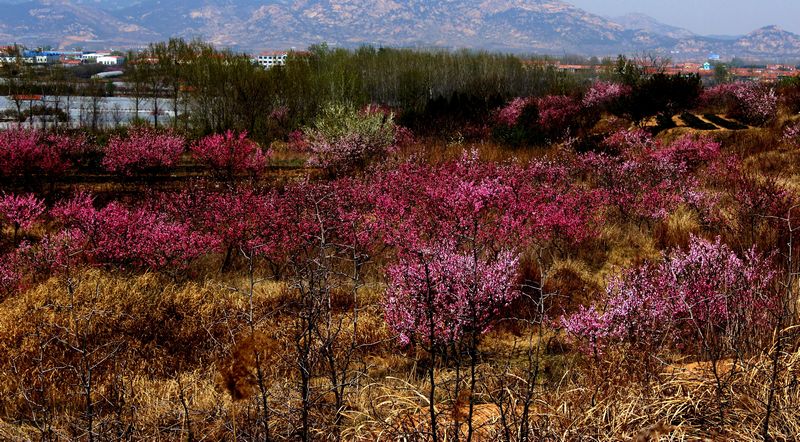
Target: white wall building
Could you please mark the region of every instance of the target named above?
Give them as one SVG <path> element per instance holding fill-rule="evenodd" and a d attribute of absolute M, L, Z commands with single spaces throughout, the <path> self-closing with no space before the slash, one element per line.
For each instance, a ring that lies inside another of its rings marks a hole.
<path fill-rule="evenodd" d="M 267 69 L 271 68 L 275 66 L 285 66 L 288 56 L 288 52 L 282 51 L 275 51 L 271 52 L 261 52 L 255 60 L 256 63 L 263 67 Z"/>
<path fill-rule="evenodd" d="M 83 53 L 80 58 L 82 62 L 87 63 L 97 63 L 97 58 L 109 56 L 112 54 L 106 52 L 102 53 L 92 52 L 88 53 Z"/>
<path fill-rule="evenodd" d="M 112 56 L 101 56 L 96 58 L 96 63 L 104 65 L 118 66 L 124 64 L 125 57 L 119 56 Z"/>

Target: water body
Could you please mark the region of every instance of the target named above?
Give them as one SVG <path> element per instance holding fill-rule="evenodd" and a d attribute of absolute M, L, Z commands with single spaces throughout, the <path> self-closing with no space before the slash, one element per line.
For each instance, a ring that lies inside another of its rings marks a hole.
<path fill-rule="evenodd" d="M 70 121 L 57 123 L 61 127 L 90 127 L 94 119 L 98 128 L 109 128 L 126 125 L 137 118 L 153 124 L 157 118 L 153 109 L 158 109 L 158 124 L 168 124 L 174 117 L 171 101 L 163 98 L 158 98 L 156 103 L 153 99 L 143 99 L 139 101 L 138 112 L 134 100 L 129 97 L 99 97 L 65 96 L 63 97 L 46 97 L 44 102 L 40 100 L 22 101 L 20 108 L 23 112 L 31 106 L 40 106 L 45 104 L 50 108 L 55 108 L 57 103 L 59 109 L 67 113 Z M 35 116 L 22 124 L 25 127 L 42 127 L 46 124 L 49 128 L 56 124 L 52 121 L 46 123 L 43 118 Z M 16 103 L 7 96 L 0 96 L 0 112 L 7 110 L 17 111 Z M 8 121 L 0 121 L 0 129 L 16 126 L 18 122 Z"/>

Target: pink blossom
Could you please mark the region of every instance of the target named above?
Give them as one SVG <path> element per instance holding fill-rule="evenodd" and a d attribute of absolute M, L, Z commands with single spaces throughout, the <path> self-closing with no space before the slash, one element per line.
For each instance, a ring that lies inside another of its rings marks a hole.
<path fill-rule="evenodd" d="M 699 101 L 702 106 L 711 107 L 727 112 L 735 106 L 737 99 L 735 93 L 736 90 L 740 87 L 738 83 L 722 83 L 709 88 L 704 89 L 700 97 Z"/>
<path fill-rule="evenodd" d="M 617 131 L 606 137 L 602 144 L 617 151 L 621 151 L 633 149 L 645 149 L 650 148 L 655 145 L 655 140 L 649 133 L 642 129 L 626 129 Z"/>
<path fill-rule="evenodd" d="M 709 137 L 701 135 L 696 137 L 690 133 L 679 138 L 668 145 L 663 147 L 653 149 L 651 154 L 655 159 L 666 162 L 670 164 L 677 164 L 689 170 L 694 170 L 702 164 L 706 164 L 718 158 L 721 148 L 720 144 Z"/>
<path fill-rule="evenodd" d="M 644 131 L 639 130 L 629 131 L 625 130 L 611 135 L 603 143 L 613 149 L 618 155 L 590 153 L 573 157 L 573 168 L 584 172 L 597 188 L 606 192 L 608 202 L 614 205 L 625 215 L 634 215 L 654 219 L 663 219 L 680 204 L 697 202 L 703 200 L 703 192 L 695 173 L 697 169 L 714 161 L 720 154 L 720 145 L 709 138 L 688 136 L 682 137 L 667 145 L 657 141 Z"/>
<path fill-rule="evenodd" d="M 630 93 L 630 87 L 616 83 L 604 81 L 595 81 L 587 91 L 582 100 L 582 105 L 587 108 L 594 109 L 601 109 L 620 97 L 621 97 Z"/>
<path fill-rule="evenodd" d="M 267 167 L 268 155 L 254 142 L 248 139 L 246 132 L 235 134 L 229 130 L 224 134 L 218 134 L 210 135 L 201 139 L 190 148 L 196 159 L 212 168 L 217 174 L 221 174 L 230 179 L 236 174 L 245 172 L 253 174 L 260 174 Z"/>
<path fill-rule="evenodd" d="M 306 152 L 309 148 L 308 143 L 303 132 L 300 130 L 295 130 L 290 133 L 288 137 L 288 145 L 290 149 L 299 152 Z"/>
<path fill-rule="evenodd" d="M 13 226 L 15 230 L 20 228 L 27 229 L 31 227 L 38 221 L 45 210 L 44 202 L 31 194 L 24 195 L 2 194 L 0 197 L 0 218 Z"/>
<path fill-rule="evenodd" d="M 515 164 L 500 165 L 480 160 L 475 152 L 468 152 L 458 160 L 436 165 L 431 165 L 408 162 L 392 170 L 376 174 L 370 196 L 376 209 L 376 222 L 380 224 L 384 241 L 403 250 L 420 250 L 432 242 L 447 240 L 460 244 L 471 242 L 495 249 L 548 242 L 557 238 L 569 242 L 577 242 L 589 237 L 602 220 L 606 192 L 575 185 L 566 167 L 552 162 L 536 161 L 525 167 Z"/>
<path fill-rule="evenodd" d="M 796 122 L 787 126 L 783 134 L 783 138 L 784 142 L 791 146 L 796 147 L 800 147 L 800 122 Z"/>
<path fill-rule="evenodd" d="M 776 117 L 778 106 L 778 97 L 774 88 L 766 85 L 755 83 L 736 83 L 740 86 L 733 91 L 734 96 L 738 99 L 741 112 L 747 121 L 756 124 L 764 124 Z"/>
<path fill-rule="evenodd" d="M 520 295 L 514 287 L 518 258 L 510 252 L 502 252 L 493 259 L 478 258 L 456 252 L 444 245 L 440 244 L 416 255 L 406 256 L 388 270 L 389 284 L 384 305 L 387 324 L 398 336 L 402 345 L 423 344 L 430 346 L 443 345 L 461 340 L 472 334 L 482 335 L 494 324 L 503 309 Z"/>
<path fill-rule="evenodd" d="M 161 132 L 147 127 L 131 129 L 126 136 L 113 136 L 106 147 L 103 165 L 109 172 L 131 175 L 134 173 L 175 166 L 184 150 L 185 140 L 182 136 L 175 134 L 170 131 Z"/>
<path fill-rule="evenodd" d="M 77 266 L 83 264 L 90 246 L 84 233 L 75 228 L 68 228 L 48 234 L 30 250 L 30 262 L 37 273 L 48 275 L 64 273 Z"/>
<path fill-rule="evenodd" d="M 91 197 L 85 194 L 80 194 L 71 201 L 58 205 L 52 212 L 69 228 L 75 230 L 74 235 L 84 238 L 88 245 L 85 251 L 88 261 L 100 264 L 118 265 L 123 267 L 173 270 L 184 269 L 194 259 L 216 249 L 219 244 L 219 239 L 207 234 L 194 231 L 188 223 L 176 220 L 165 213 L 145 207 L 128 208 L 117 202 L 113 202 L 99 210 L 93 207 Z"/>
<path fill-rule="evenodd" d="M 776 116 L 778 107 L 778 97 L 774 88 L 770 86 L 753 82 L 738 82 L 718 85 L 704 91 L 700 101 L 705 105 L 715 107 L 725 112 L 730 116 L 752 124 L 761 125 L 771 120 Z"/>
<path fill-rule="evenodd" d="M 608 284 L 604 307 L 583 308 L 575 314 L 561 320 L 568 332 L 588 345 L 589 350 L 598 350 L 616 343 L 627 343 L 643 348 L 654 348 L 662 345 L 697 349 L 702 338 L 697 332 L 732 335 L 746 325 L 764 331 L 769 329 L 778 300 L 771 286 L 776 274 L 769 260 L 752 250 L 739 257 L 718 239 L 713 242 L 692 236 L 687 250 L 677 249 L 665 254 L 661 263 L 649 263 L 627 271 Z"/>
<path fill-rule="evenodd" d="M 0 175 L 7 176 L 16 176 L 37 174 L 54 175 L 61 175 L 72 166 L 71 158 L 86 151 L 87 145 L 85 138 L 81 135 L 73 136 L 55 133 L 45 133 L 37 130 L 23 129 L 11 129 L 0 132 Z"/>
<path fill-rule="evenodd" d="M 518 122 L 520 117 L 527 106 L 533 102 L 532 98 L 524 97 L 519 97 L 514 99 L 505 106 L 503 107 L 497 112 L 496 119 L 498 123 L 510 127 L 515 126 Z"/>
<path fill-rule="evenodd" d="M 582 110 L 581 104 L 573 98 L 567 96 L 551 95 L 539 99 L 537 102 L 539 113 L 539 125 L 548 133 L 560 135 L 568 131 L 570 127 L 578 124 L 575 120 L 576 117 Z"/>
<path fill-rule="evenodd" d="M 262 194 L 246 188 L 234 191 L 222 192 L 211 192 L 201 189 L 188 189 L 177 194 L 162 194 L 156 204 L 171 219 L 188 226 L 194 232 L 202 237 L 213 238 L 216 244 L 207 244 L 210 250 L 232 253 L 242 248 L 274 262 L 282 262 L 289 258 L 306 236 L 306 226 L 295 209 L 302 205 L 302 196 L 305 191 L 303 186 L 289 186 L 284 194 L 273 192 Z"/>
<path fill-rule="evenodd" d="M 20 255 L 18 251 L 13 251 L 4 255 L 0 255 L 0 295 L 6 295 L 14 293 L 18 291 L 22 282 L 24 271 L 21 264 Z"/>

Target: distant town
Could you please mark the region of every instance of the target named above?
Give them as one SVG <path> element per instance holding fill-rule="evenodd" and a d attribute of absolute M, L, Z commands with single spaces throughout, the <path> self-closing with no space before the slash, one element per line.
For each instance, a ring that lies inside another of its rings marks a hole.
<path fill-rule="evenodd" d="M 697 74 L 702 78 L 714 78 L 724 74 L 726 81 L 751 81 L 774 82 L 786 78 L 800 76 L 800 69 L 796 66 L 780 64 L 752 65 L 737 67 L 718 61 L 707 61 L 703 62 L 689 62 L 661 65 L 656 65 L 644 63 L 645 72 L 650 73 L 660 72 L 668 75 Z M 555 61 L 551 65 L 558 70 L 564 72 L 592 74 L 600 74 L 606 67 L 601 64 L 568 64 Z"/>
<path fill-rule="evenodd" d="M 62 65 L 66 67 L 84 64 L 98 64 L 112 66 L 120 66 L 124 64 L 125 58 L 121 53 L 110 51 L 106 52 L 102 51 L 93 51 L 89 52 L 77 51 L 71 51 L 33 50 L 10 46 L 0 47 L 0 64 L 7 64 L 20 63 L 38 65 Z"/>
<path fill-rule="evenodd" d="M 787 64 L 752 64 L 739 60 L 722 61 L 718 54 L 709 54 L 706 60 L 700 60 L 674 63 L 670 62 L 655 63 L 651 61 L 640 62 L 647 72 L 661 72 L 667 74 L 697 74 L 704 79 L 718 79 L 723 75 L 727 81 L 749 81 L 775 82 L 785 78 L 800 76 L 800 67 Z M 113 50 L 99 51 L 70 51 L 31 49 L 18 46 L 0 46 L 0 64 L 57 65 L 68 67 L 91 64 L 120 68 L 125 65 L 126 57 L 123 52 Z M 569 60 L 580 57 L 567 57 L 563 60 L 549 57 L 529 59 L 527 64 L 551 67 L 558 71 L 581 74 L 592 76 L 598 75 L 608 67 L 608 59 L 589 58 L 582 60 Z M 306 57 L 309 53 L 305 51 L 273 50 L 250 55 L 251 62 L 266 69 L 285 65 L 290 54 Z"/>
<path fill-rule="evenodd" d="M 125 65 L 126 57 L 122 52 L 113 50 L 103 51 L 69 51 L 34 49 L 29 49 L 18 46 L 0 46 L 0 65 L 9 64 L 46 65 L 60 65 L 64 67 L 78 66 L 84 64 L 94 64 L 119 67 Z M 301 56 L 309 53 L 301 51 L 266 51 L 250 57 L 252 62 L 267 69 L 277 66 L 284 66 L 291 52 Z"/>

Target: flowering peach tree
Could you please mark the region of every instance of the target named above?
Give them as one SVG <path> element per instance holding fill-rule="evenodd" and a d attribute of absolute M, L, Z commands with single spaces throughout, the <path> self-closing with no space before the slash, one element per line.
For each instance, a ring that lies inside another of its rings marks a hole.
<path fill-rule="evenodd" d="M 85 152 L 88 146 L 86 139 L 80 135 L 73 136 L 59 133 L 46 133 L 38 130 L 28 129 L 8 129 L 0 132 L 0 176 L 13 177 L 41 174 L 51 176 L 61 175 L 74 165 L 74 158 Z"/>
<path fill-rule="evenodd" d="M 262 173 L 267 168 L 269 155 L 255 142 L 248 139 L 246 131 L 238 134 L 230 131 L 223 134 L 213 134 L 201 139 L 190 148 L 193 155 L 199 162 L 208 166 L 219 176 L 231 179 L 236 175 L 244 173 L 255 175 Z"/>
<path fill-rule="evenodd" d="M 697 350 L 701 340 L 715 338 L 735 338 L 744 329 L 768 332 L 779 300 L 771 285 L 777 276 L 770 259 L 751 249 L 740 257 L 718 239 L 713 242 L 693 236 L 687 250 L 677 249 L 665 253 L 659 263 L 648 263 L 624 272 L 608 284 L 604 302 L 588 307 L 583 307 L 576 314 L 563 318 L 562 322 L 567 331 L 591 351 L 603 351 L 613 345 L 625 343 L 641 349 L 656 349 L 662 346 L 684 350 Z"/>
<path fill-rule="evenodd" d="M 169 131 L 164 132 L 144 127 L 131 129 L 126 136 L 117 135 L 111 138 L 104 151 L 105 155 L 102 164 L 109 172 L 125 175 L 131 175 L 141 172 L 146 172 L 175 166 L 184 151 L 185 139 L 181 136 Z"/>
<path fill-rule="evenodd" d="M 41 217 L 45 210 L 44 202 L 31 194 L 24 195 L 2 194 L 0 197 L 0 219 L 11 225 L 14 231 L 14 240 L 15 242 L 19 229 L 28 229 L 34 225 Z"/>
<path fill-rule="evenodd" d="M 387 324 L 398 336 L 401 343 L 405 345 L 419 343 L 428 346 L 445 345 L 463 340 L 471 333 L 484 334 L 500 316 L 501 311 L 519 296 L 514 284 L 519 259 L 512 253 L 504 250 L 493 259 L 484 259 L 457 252 L 446 246 L 437 246 L 421 252 L 415 256 L 406 256 L 388 269 L 389 285 L 384 305 Z"/>

